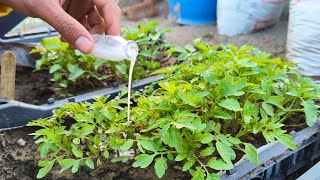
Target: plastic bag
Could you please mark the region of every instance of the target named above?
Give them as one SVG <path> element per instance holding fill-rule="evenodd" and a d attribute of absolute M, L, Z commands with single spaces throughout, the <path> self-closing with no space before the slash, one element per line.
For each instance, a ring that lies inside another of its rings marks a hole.
<path fill-rule="evenodd" d="M 320 0 L 291 0 L 290 5 L 289 24 L 287 40 L 287 51 L 286 56 L 289 61 L 297 63 L 300 73 L 307 76 L 320 76 Z"/>
<path fill-rule="evenodd" d="M 284 6 L 287 0 L 218 0 L 217 21 L 218 33 L 224 35 L 231 36 L 239 34 L 245 34 L 261 30 L 270 26 L 276 23 L 279 19 L 281 15 Z"/>

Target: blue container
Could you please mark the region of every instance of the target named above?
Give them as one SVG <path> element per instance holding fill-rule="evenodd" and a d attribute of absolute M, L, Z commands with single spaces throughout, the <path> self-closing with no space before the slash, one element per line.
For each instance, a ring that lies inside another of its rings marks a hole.
<path fill-rule="evenodd" d="M 191 25 L 196 24 L 211 24 L 216 23 L 217 17 L 216 19 L 217 5 L 217 0 L 196 0 L 198 1 L 192 0 L 168 0 L 169 2 L 169 15 L 175 17 L 178 24 L 189 24 Z"/>

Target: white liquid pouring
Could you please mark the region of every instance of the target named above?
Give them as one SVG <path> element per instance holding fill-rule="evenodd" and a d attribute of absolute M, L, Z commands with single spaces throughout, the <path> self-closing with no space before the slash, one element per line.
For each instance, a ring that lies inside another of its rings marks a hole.
<path fill-rule="evenodd" d="M 112 61 L 119 61 L 126 60 L 124 59 L 130 60 L 129 76 L 128 83 L 128 96 L 127 107 L 128 109 L 127 120 L 130 124 L 130 112 L 131 94 L 132 78 L 133 70 L 137 56 L 138 56 L 138 45 L 133 41 L 128 41 L 121 37 L 122 36 L 99 35 L 92 35 L 93 39 L 94 39 L 95 45 L 93 50 L 90 55 L 94 57 Z"/>

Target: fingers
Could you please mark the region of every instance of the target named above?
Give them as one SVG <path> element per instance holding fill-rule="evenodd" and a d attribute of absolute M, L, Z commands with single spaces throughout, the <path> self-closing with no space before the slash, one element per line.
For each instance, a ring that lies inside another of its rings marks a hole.
<path fill-rule="evenodd" d="M 84 53 L 89 53 L 92 51 L 93 47 L 93 42 L 92 38 L 90 34 L 83 25 L 82 25 L 75 19 L 65 12 L 59 4 L 60 3 L 49 3 L 47 0 L 46 7 L 41 8 L 42 13 L 41 11 L 39 14 L 40 17 L 54 27 L 61 35 L 65 40 L 69 42 L 70 46 L 71 47 L 75 47 L 79 50 Z M 56 2 L 58 1 L 53 1 Z"/>
<path fill-rule="evenodd" d="M 96 6 L 98 11 L 103 17 L 105 24 L 105 32 L 110 35 L 120 35 L 120 23 L 121 11 L 114 0 L 93 0 L 93 2 Z"/>
<path fill-rule="evenodd" d="M 89 13 L 88 16 L 87 20 L 90 27 L 89 32 L 92 34 L 100 34 L 104 33 L 105 29 L 104 19 L 102 18 L 98 12 L 98 11 L 95 6 Z"/>

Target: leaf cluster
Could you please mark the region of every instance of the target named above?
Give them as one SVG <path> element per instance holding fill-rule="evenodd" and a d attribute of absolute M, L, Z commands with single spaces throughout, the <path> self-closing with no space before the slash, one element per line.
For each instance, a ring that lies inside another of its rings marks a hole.
<path fill-rule="evenodd" d="M 69 48 L 68 44 L 63 42 L 58 38 L 50 38 L 46 39 L 42 39 L 41 46 L 32 50 L 31 53 L 41 53 L 41 58 L 36 61 L 36 71 L 47 70 L 54 76 L 50 80 L 55 83 L 54 90 L 58 93 L 65 95 L 65 93 L 59 93 L 64 92 L 66 88 L 80 84 L 87 84 L 90 86 L 96 87 L 102 84 L 105 84 L 111 81 L 115 81 L 122 82 L 128 79 L 128 71 L 131 63 L 127 61 L 116 62 L 108 61 L 91 57 L 89 55 L 81 53 L 80 51 Z M 159 55 L 160 54 L 164 55 L 164 53 L 171 45 L 167 43 L 163 38 L 164 34 L 170 31 L 163 29 L 157 29 L 158 23 L 154 21 L 147 22 L 143 23 L 140 23 L 138 28 L 126 28 L 122 29 L 125 38 L 129 40 L 133 40 L 137 42 L 141 51 L 138 56 L 135 68 L 133 74 L 133 80 L 143 78 L 149 75 L 152 70 L 160 68 Z"/>
<path fill-rule="evenodd" d="M 113 100 L 107 101 L 107 97 L 96 99 L 95 103 L 66 104 L 61 108 L 54 111 L 54 116 L 48 119 L 39 119 L 30 123 L 29 126 L 39 126 L 43 128 L 33 134 L 40 145 L 38 150 L 43 159 L 38 176 L 42 177 L 49 172 L 54 164 L 60 165 L 62 170 L 70 168 L 73 173 L 82 165 L 91 168 L 101 165 L 104 157 L 111 158 L 110 152 L 127 150 L 133 148 L 138 150 L 133 167 L 145 168 L 154 163 L 155 172 L 159 178 L 163 177 L 170 161 L 175 161 L 182 164 L 182 171 L 187 171 L 192 175 L 192 179 L 220 179 L 217 172 L 232 169 L 238 153 L 242 152 L 253 163 L 258 163 L 258 154 L 253 142 L 248 141 L 244 136 L 262 134 L 266 142 L 279 141 L 290 149 L 296 148 L 291 136 L 284 128 L 286 120 L 296 113 L 304 113 L 306 117 L 306 123 L 311 127 L 317 120 L 319 108 L 312 99 L 319 98 L 319 86 L 309 79 L 299 75 L 294 64 L 288 62 L 284 62 L 279 58 L 270 58 L 268 54 L 249 46 L 244 46 L 240 48 L 230 45 L 226 46 L 211 46 L 198 39 L 194 41 L 194 52 L 184 49 L 182 53 L 189 52 L 187 61 L 169 68 L 156 71 L 155 74 L 162 73 L 166 75 L 164 80 L 157 82 L 158 87 L 150 86 L 142 93 L 136 93 L 134 98 L 135 104 L 131 111 L 131 122 L 127 122 L 126 117 L 127 108 L 121 108 L 124 92 Z M 112 155 L 112 163 L 128 158 Z M 65 125 L 67 119 L 72 119 L 71 127 Z"/>

